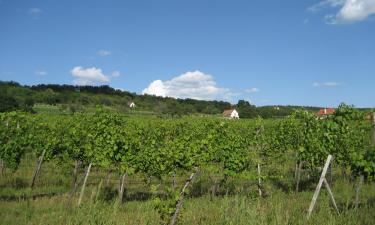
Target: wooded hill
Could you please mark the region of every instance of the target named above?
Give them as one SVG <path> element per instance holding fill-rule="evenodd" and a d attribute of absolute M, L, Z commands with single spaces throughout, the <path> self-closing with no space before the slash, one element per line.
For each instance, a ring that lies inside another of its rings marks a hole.
<path fill-rule="evenodd" d="M 310 111 L 318 111 L 319 107 L 293 106 L 265 106 L 257 107 L 244 100 L 239 100 L 237 104 L 233 105 L 231 103 L 223 101 L 207 101 L 191 99 L 177 99 L 169 97 L 162 97 L 147 95 L 143 95 L 116 89 L 106 85 L 100 86 L 82 86 L 51 84 L 42 84 L 30 86 L 24 85 L 11 81 L 10 82 L 0 81 L 0 112 L 20 110 L 33 112 L 36 104 L 43 104 L 57 106 L 62 110 L 68 112 L 84 111 L 88 108 L 98 105 L 102 105 L 124 113 L 166 115 L 176 116 L 194 114 L 220 115 L 226 109 L 236 108 L 239 113 L 241 118 L 254 118 L 260 116 L 264 118 L 282 117 L 289 115 L 297 109 L 306 109 Z M 135 102 L 136 107 L 131 109 L 128 104 Z"/>

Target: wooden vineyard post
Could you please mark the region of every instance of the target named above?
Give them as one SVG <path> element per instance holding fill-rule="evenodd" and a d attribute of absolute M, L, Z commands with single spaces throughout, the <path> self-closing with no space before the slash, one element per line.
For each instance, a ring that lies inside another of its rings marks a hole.
<path fill-rule="evenodd" d="M 100 196 L 100 191 L 102 190 L 103 180 L 102 178 L 99 183 L 96 191 L 95 202 L 97 202 Z"/>
<path fill-rule="evenodd" d="M 261 182 L 261 170 L 259 162 L 257 165 L 258 179 L 258 186 L 259 196 L 262 197 L 262 193 L 261 186 L 262 185 Z"/>
<path fill-rule="evenodd" d="M 326 188 L 330 196 L 332 202 L 337 212 L 338 212 L 338 208 L 336 203 L 332 192 L 329 184 L 327 180 L 326 179 L 325 177 L 323 181 L 324 183 Z"/>
<path fill-rule="evenodd" d="M 4 168 L 4 162 L 1 158 L 0 161 L 0 176 L 4 175 L 3 174 Z"/>
<path fill-rule="evenodd" d="M 299 192 L 299 188 L 300 180 L 302 169 L 303 162 L 301 160 L 298 165 L 297 173 L 296 182 L 296 192 Z"/>
<path fill-rule="evenodd" d="M 82 205 L 81 204 L 85 189 L 86 184 L 90 171 L 92 164 L 93 163 L 90 163 L 87 169 L 84 180 L 81 191 L 80 196 L 78 202 L 78 206 Z"/>
<path fill-rule="evenodd" d="M 324 183 L 327 189 L 333 203 L 337 211 L 339 211 L 338 210 L 333 194 L 325 177 L 329 166 L 332 159 L 332 155 L 328 155 L 326 162 L 323 169 L 322 173 L 315 191 L 309 208 L 308 211 L 308 218 L 309 218 L 315 206 L 315 204 L 319 195 L 322 184 Z"/>
<path fill-rule="evenodd" d="M 212 186 L 210 199 L 211 201 L 215 198 L 217 190 L 217 182 L 214 178 L 213 182 L 214 180 L 214 184 Z"/>
<path fill-rule="evenodd" d="M 359 199 L 360 189 L 364 180 L 364 176 L 362 175 L 361 174 L 359 181 L 359 182 L 356 188 L 355 203 L 355 207 L 357 210 L 359 203 Z"/>
<path fill-rule="evenodd" d="M 333 173 L 332 175 L 333 171 L 332 169 L 333 165 L 333 160 L 329 167 L 329 185 L 332 186 L 333 186 Z"/>
<path fill-rule="evenodd" d="M 213 184 L 212 185 L 211 190 L 210 201 L 214 201 L 213 200 L 216 195 L 217 187 L 217 182 L 214 176 L 213 174 L 213 176 L 209 175 L 210 182 L 211 180 Z"/>
<path fill-rule="evenodd" d="M 108 187 L 110 183 L 110 180 L 112 169 L 108 169 L 108 171 L 106 177 L 106 181 L 105 186 Z"/>
<path fill-rule="evenodd" d="M 294 175 L 294 179 L 296 180 L 298 173 L 298 168 L 300 160 L 299 162 L 298 157 L 298 152 L 296 152 L 295 156 L 296 160 L 295 167 Z"/>
<path fill-rule="evenodd" d="M 171 219 L 170 224 L 171 225 L 175 225 L 177 222 L 178 216 L 180 212 L 181 208 L 183 204 L 185 194 L 186 190 L 190 184 L 196 176 L 198 173 L 198 169 L 196 169 L 195 172 L 192 173 L 189 178 L 186 182 L 180 193 L 179 198 L 177 202 L 176 208 L 174 213 Z"/>
<path fill-rule="evenodd" d="M 128 175 L 127 171 L 126 173 L 123 174 L 121 178 L 121 183 L 119 193 L 119 203 L 122 204 L 123 202 L 123 198 L 125 186 L 125 182 L 126 178 Z"/>
<path fill-rule="evenodd" d="M 82 178 L 79 183 L 78 181 L 77 183 L 78 179 L 79 167 L 81 166 L 82 162 L 78 160 L 76 160 L 75 165 L 75 167 L 73 171 L 73 176 L 72 189 L 70 193 L 68 201 L 69 207 L 71 206 L 71 201 L 76 191 L 78 186 L 82 181 Z"/>
<path fill-rule="evenodd" d="M 172 184 L 171 185 L 172 191 L 174 191 L 176 187 L 176 174 L 177 173 L 173 172 L 172 179 Z"/>
<path fill-rule="evenodd" d="M 77 187 L 78 171 L 81 164 L 81 161 L 77 160 L 76 159 L 75 166 L 75 167 L 73 171 L 73 176 L 72 189 L 75 189 L 76 185 Z"/>
<path fill-rule="evenodd" d="M 32 178 L 32 179 L 31 183 L 30 188 L 33 189 L 35 184 L 36 179 L 40 171 L 41 167 L 44 157 L 46 150 L 43 150 L 42 155 L 38 158 L 37 165 L 36 169 Z"/>

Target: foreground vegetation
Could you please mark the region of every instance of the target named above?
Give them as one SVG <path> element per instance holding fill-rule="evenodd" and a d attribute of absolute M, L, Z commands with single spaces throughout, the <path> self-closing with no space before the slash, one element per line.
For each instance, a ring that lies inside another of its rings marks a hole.
<path fill-rule="evenodd" d="M 64 219 L 63 223 L 86 224 L 85 219 L 93 224 L 112 223 L 122 223 L 116 217 L 122 218 L 129 223 L 136 223 L 131 220 L 133 212 L 144 217 L 137 223 L 154 224 L 196 223 L 207 224 L 246 224 L 251 217 L 261 224 L 274 223 L 299 224 L 312 223 L 321 224 L 324 218 L 333 224 L 345 222 L 360 221 L 367 225 L 374 220 L 369 212 L 373 207 L 373 181 L 375 177 L 375 149 L 370 140 L 374 129 L 361 112 L 347 105 L 341 105 L 334 115 L 321 119 L 306 111 L 298 111 L 290 117 L 278 120 L 247 120 L 233 121 L 214 118 L 187 117 L 180 119 L 133 118 L 99 108 L 94 113 L 66 115 L 37 115 L 14 112 L 0 114 L 0 148 L 1 172 L 6 171 L 1 180 L 1 196 L 3 208 L 14 208 L 15 214 L 4 213 L 4 218 L 13 217 L 27 219 L 31 221 L 40 219 L 41 210 L 52 210 L 51 214 L 57 214 L 52 219 Z M 334 165 L 331 169 L 329 182 L 333 187 L 341 213 L 337 216 L 328 201 L 321 201 L 316 209 L 319 216 L 306 220 L 305 210 L 321 172 L 323 164 L 328 155 L 334 155 Z M 195 211 L 204 206 L 213 211 L 207 215 L 201 214 L 207 210 Z M 19 205 L 27 217 L 16 216 Z M 51 198 L 57 202 L 54 206 L 47 208 L 38 204 L 50 205 Z M 91 212 L 96 213 L 89 218 L 83 215 Z M 355 201 L 352 200 L 355 186 Z"/>
<path fill-rule="evenodd" d="M 309 221 L 306 217 L 308 208 L 317 180 L 318 173 L 313 173 L 306 170 L 302 178 L 302 191 L 297 193 L 294 191 L 293 172 L 293 164 L 289 163 L 278 167 L 287 171 L 284 177 L 277 182 L 270 180 L 264 183 L 267 196 L 259 198 L 256 186 L 253 182 L 239 181 L 232 181 L 222 188 L 224 192 L 219 192 L 212 198 L 210 189 L 213 183 L 209 180 L 207 171 L 203 172 L 194 182 L 184 205 L 179 224 L 236 224 L 240 225 L 255 224 L 318 224 L 360 224 L 364 225 L 374 224 L 375 218 L 373 212 L 375 208 L 375 185 L 371 183 L 363 184 L 360 198 L 362 202 L 357 210 L 353 205 L 356 180 L 351 180 L 343 177 L 340 168 L 335 167 L 333 177 L 333 191 L 340 210 L 340 214 L 336 213 L 330 202 L 326 192 L 322 192 L 318 200 L 317 207 Z M 150 192 L 150 185 L 138 176 L 131 176 L 127 181 L 127 187 L 125 204 L 119 205 L 116 199 L 116 191 L 118 187 L 120 174 L 113 174 L 108 185 L 104 183 L 98 194 L 98 187 L 101 181 L 106 181 L 106 172 L 98 170 L 92 173 L 85 198 L 81 206 L 77 208 L 78 195 L 75 196 L 71 207 L 68 201 L 72 175 L 59 165 L 48 161 L 44 167 L 35 189 L 31 191 L 29 187 L 30 178 L 34 161 L 31 157 L 22 161 L 19 169 L 14 174 L 7 170 L 0 180 L 1 191 L 0 196 L 0 224 L 135 224 L 157 224 L 161 222 L 153 199 L 146 194 Z M 160 183 L 170 183 L 172 177 L 167 177 L 162 180 L 153 179 L 151 186 Z M 225 189 L 235 185 L 231 182 L 237 182 L 234 188 L 226 196 Z M 184 177 L 179 177 L 178 182 L 179 188 L 184 181 Z"/>

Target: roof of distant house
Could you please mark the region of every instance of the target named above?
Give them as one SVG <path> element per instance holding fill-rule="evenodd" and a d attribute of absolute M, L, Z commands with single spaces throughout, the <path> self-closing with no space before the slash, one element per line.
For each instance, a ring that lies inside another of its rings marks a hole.
<path fill-rule="evenodd" d="M 225 111 L 221 114 L 224 116 L 231 116 L 232 112 L 236 110 L 234 109 L 229 109 L 227 110 L 223 110 Z"/>
<path fill-rule="evenodd" d="M 335 113 L 335 109 L 331 108 L 323 108 L 325 109 L 320 109 L 318 113 L 316 114 L 319 116 L 331 115 Z"/>

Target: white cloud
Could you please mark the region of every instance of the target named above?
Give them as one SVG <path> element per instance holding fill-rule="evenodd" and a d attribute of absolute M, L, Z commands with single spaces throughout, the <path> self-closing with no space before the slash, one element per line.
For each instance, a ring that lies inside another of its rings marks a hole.
<path fill-rule="evenodd" d="M 38 70 L 34 71 L 34 74 L 39 76 L 43 76 L 48 75 L 48 72 L 44 70 Z"/>
<path fill-rule="evenodd" d="M 370 15 L 375 14 L 375 0 L 347 0 L 345 4 L 336 16 L 335 20 L 333 20 L 334 23 L 347 22 L 354 22 L 361 21 L 369 17 Z"/>
<path fill-rule="evenodd" d="M 111 75 L 113 77 L 118 77 L 122 74 L 118 71 L 113 71 Z"/>
<path fill-rule="evenodd" d="M 322 8 L 331 7 L 335 7 L 342 6 L 348 0 L 323 0 L 309 7 L 308 10 L 315 12 L 324 9 Z"/>
<path fill-rule="evenodd" d="M 152 82 L 147 88 L 142 91 L 142 94 L 146 94 L 159 96 L 166 97 L 168 92 L 168 88 L 164 85 L 163 81 L 159 80 L 156 80 Z"/>
<path fill-rule="evenodd" d="M 340 7 L 339 11 L 335 14 L 331 14 L 325 15 L 325 19 L 328 24 L 345 24 L 357 22 L 362 21 L 366 19 L 375 13 L 375 0 L 324 0 L 310 7 L 309 10 L 314 11 L 318 11 L 326 7 L 333 7 L 335 8 Z"/>
<path fill-rule="evenodd" d="M 37 17 L 43 13 L 43 10 L 39 8 L 31 8 L 28 10 L 28 14 L 34 17 Z"/>
<path fill-rule="evenodd" d="M 330 81 L 328 82 L 315 82 L 311 85 L 314 87 L 334 87 L 342 85 L 338 82 Z"/>
<path fill-rule="evenodd" d="M 231 93 L 229 89 L 217 87 L 216 81 L 214 80 L 213 76 L 199 71 L 195 71 L 191 72 L 190 71 L 183 74 L 173 78 L 167 81 L 156 80 L 151 83 L 147 88 L 142 91 L 142 94 L 146 94 L 166 97 L 185 98 L 189 98 L 203 100 L 222 99 L 226 100 L 230 100 L 235 94 Z"/>
<path fill-rule="evenodd" d="M 98 51 L 97 55 L 98 53 L 98 55 L 103 57 L 108 56 L 112 55 L 111 54 L 111 52 L 107 50 L 101 50 L 99 51 Z"/>
<path fill-rule="evenodd" d="M 248 93 L 253 93 L 260 92 L 260 89 L 259 89 L 255 87 L 251 88 L 244 90 Z"/>
<path fill-rule="evenodd" d="M 73 77 L 75 77 L 78 79 L 73 80 L 73 84 L 78 85 L 94 85 L 98 83 L 103 83 L 108 82 L 110 81 L 109 77 L 103 74 L 101 69 L 99 68 L 94 67 L 88 68 L 83 68 L 79 66 L 76 66 L 70 71 Z"/>

